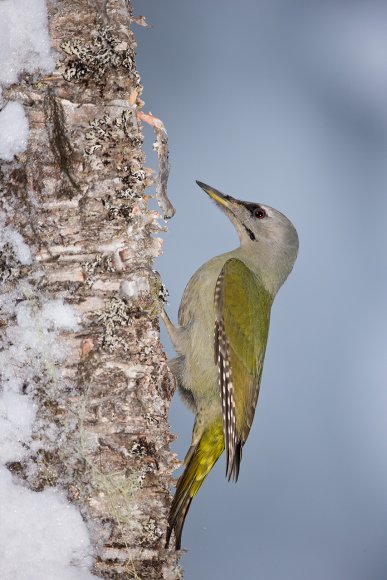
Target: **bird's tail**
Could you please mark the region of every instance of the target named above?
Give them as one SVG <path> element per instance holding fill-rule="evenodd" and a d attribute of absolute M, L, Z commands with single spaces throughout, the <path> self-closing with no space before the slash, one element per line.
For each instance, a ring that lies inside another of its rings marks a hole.
<path fill-rule="evenodd" d="M 193 498 L 196 494 L 210 471 L 220 456 L 224 449 L 224 441 L 222 423 L 221 418 L 205 429 L 197 445 L 191 447 L 186 457 L 184 462 L 186 466 L 184 471 L 179 479 L 169 516 L 166 544 L 168 546 L 173 529 L 175 536 L 176 550 L 180 549 L 181 545 L 181 538 L 184 522 Z"/>

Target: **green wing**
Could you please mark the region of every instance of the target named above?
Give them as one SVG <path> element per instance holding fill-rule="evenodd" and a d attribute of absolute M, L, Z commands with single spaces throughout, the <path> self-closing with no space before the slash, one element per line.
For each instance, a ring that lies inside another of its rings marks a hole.
<path fill-rule="evenodd" d="M 237 481 L 242 453 L 242 448 L 247 438 L 253 419 L 258 396 L 268 333 L 272 297 L 249 268 L 239 259 L 230 259 L 224 265 L 218 278 L 215 290 L 215 325 L 214 340 L 215 362 L 218 366 L 222 408 L 223 429 L 227 458 L 226 476 Z"/>

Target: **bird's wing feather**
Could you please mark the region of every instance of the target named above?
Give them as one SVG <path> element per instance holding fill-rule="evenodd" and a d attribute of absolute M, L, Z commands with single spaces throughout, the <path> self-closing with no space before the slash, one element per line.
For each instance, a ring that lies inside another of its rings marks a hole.
<path fill-rule="evenodd" d="M 267 340 L 272 299 L 257 277 L 242 261 L 232 258 L 225 263 L 217 280 L 214 299 L 215 307 L 215 321 L 214 340 L 215 362 L 218 366 L 220 390 L 222 405 L 223 428 L 227 458 L 226 476 L 237 480 L 238 476 L 243 444 L 246 440 L 254 417 Z"/>

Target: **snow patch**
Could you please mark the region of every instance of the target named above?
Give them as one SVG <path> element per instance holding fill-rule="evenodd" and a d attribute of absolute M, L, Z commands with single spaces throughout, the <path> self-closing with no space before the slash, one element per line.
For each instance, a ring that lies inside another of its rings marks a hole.
<path fill-rule="evenodd" d="M 0 266 L 5 273 L 0 294 L 0 574 L 1 580 L 88 580 L 95 578 L 88 570 L 92 564 L 92 550 L 86 526 L 75 506 L 69 503 L 61 492 L 53 488 L 37 493 L 28 489 L 6 469 L 5 464 L 11 462 L 23 462 L 29 454 L 42 449 L 57 448 L 57 441 L 62 434 L 56 424 L 48 424 L 40 418 L 34 396 L 37 389 L 55 389 L 58 393 L 63 383 L 58 365 L 66 356 L 66 350 L 58 337 L 60 332 L 78 330 L 78 314 L 61 299 L 47 300 L 33 283 L 18 280 L 19 266 L 26 266 L 32 263 L 31 253 L 21 234 L 6 224 L 5 215 L 0 213 Z M 1 87 L 16 83 L 21 73 L 51 72 L 54 68 L 47 22 L 46 0 L 0 0 L 0 158 L 8 162 L 27 148 L 29 131 L 28 121 L 22 105 L 17 102 L 6 102 Z M 27 463 L 27 472 L 36 466 Z M 36 273 L 35 282 L 41 276 Z"/>
<path fill-rule="evenodd" d="M 149 291 L 149 284 L 147 279 L 138 277 L 133 280 L 127 280 L 122 282 L 120 288 L 120 292 L 122 296 L 129 298 L 133 298 L 138 296 L 142 293 L 145 293 Z"/>
<path fill-rule="evenodd" d="M 54 68 L 55 63 L 51 53 L 51 46 L 48 28 L 46 0 L 0 0 L 0 84 L 6 86 L 17 82 L 20 73 L 26 72 L 31 73 L 38 71 L 45 73 L 51 72 Z M 14 156 L 24 151 L 27 146 L 29 130 L 27 119 L 21 103 L 9 102 L 0 112 L 0 159 L 11 161 Z M 0 85 L 0 107 L 4 104 Z"/>
<path fill-rule="evenodd" d="M 45 0 L 1 0 L 0 5 L 0 83 L 6 85 L 17 82 L 19 73 L 24 72 L 32 73 L 39 70 L 45 73 L 51 72 L 54 67 L 54 61 L 51 54 L 51 48 L 47 22 L 47 9 Z"/>
<path fill-rule="evenodd" d="M 0 463 L 5 463 L 13 461 L 21 461 L 26 454 L 27 449 L 23 443 L 30 438 L 32 429 L 33 422 L 35 418 L 35 409 L 29 398 L 17 392 L 10 390 L 3 393 L 0 397 Z"/>
<path fill-rule="evenodd" d="M 63 495 L 53 489 L 47 489 L 39 493 L 33 492 L 14 482 L 10 473 L 5 469 L 0 467 L 0 575 L 3 580 L 39 580 L 46 579 L 65 580 L 89 580 L 95 577 L 88 570 L 92 563 L 90 543 L 85 525 L 78 510 L 69 503 Z"/>
<path fill-rule="evenodd" d="M 28 121 L 22 105 L 16 102 L 9 102 L 0 112 L 0 158 L 7 161 L 11 161 L 15 155 L 24 151 L 27 147 L 29 131 Z"/>
<path fill-rule="evenodd" d="M 43 446 L 48 448 L 58 435 L 55 427 L 47 425 L 42 429 L 35 423 L 36 408 L 33 398 L 35 390 L 39 385 L 39 377 L 43 378 L 48 388 L 51 381 L 55 383 L 57 370 L 55 364 L 61 362 L 66 357 L 66 351 L 58 340 L 58 332 L 63 330 L 74 331 L 78 329 L 77 314 L 70 305 L 64 304 L 62 300 L 49 300 L 40 305 L 36 292 L 30 285 L 23 283 L 15 290 L 0 295 L 0 310 L 5 317 L 14 316 L 14 322 L 9 320 L 0 337 L 0 458 L 3 462 L 21 460 L 31 447 L 38 448 Z M 36 438 L 41 431 L 42 441 Z M 35 441 L 32 440 L 33 428 L 35 433 Z"/>
<path fill-rule="evenodd" d="M 63 384 L 58 365 L 68 354 L 58 338 L 59 333 L 66 331 L 75 331 L 79 328 L 77 312 L 61 299 L 45 299 L 36 286 L 16 278 L 13 282 L 4 284 L 0 296 L 0 522 L 0 580 L 40 580 L 44 579 L 67 580 L 89 580 L 95 577 L 88 570 L 92 564 L 92 551 L 87 528 L 77 508 L 68 502 L 63 494 L 55 488 L 46 489 L 40 493 L 29 490 L 5 468 L 5 464 L 26 461 L 29 455 L 42 449 L 57 449 L 59 439 L 63 434 L 59 427 L 40 418 L 34 396 L 37 389 L 54 389 L 57 397 Z M 32 260 L 30 250 L 19 233 L 6 223 L 5 215 L 0 213 L 0 251 L 3 255 L 3 268 L 9 263 L 30 264 Z M 31 474 L 36 466 L 32 463 L 27 464 L 27 473 Z M 67 428 L 72 429 L 75 425 L 69 424 Z"/>
<path fill-rule="evenodd" d="M 9 226 L 5 226 L 5 218 L 4 214 L 0 214 L 0 252 L 2 251 L 5 245 L 9 244 L 11 247 L 18 261 L 23 265 L 27 265 L 31 263 L 31 253 L 29 248 L 24 241 L 22 236 L 16 230 Z M 0 133 L 0 147 L 1 145 L 1 131 Z M 0 120 L 1 118 L 1 112 L 0 114 Z"/>
<path fill-rule="evenodd" d="M 79 328 L 77 315 L 73 308 L 68 304 L 64 304 L 63 299 L 57 299 L 55 300 L 51 300 L 45 303 L 42 308 L 42 320 L 46 322 L 48 328 L 56 328 L 61 330 L 74 331 L 78 330 Z"/>

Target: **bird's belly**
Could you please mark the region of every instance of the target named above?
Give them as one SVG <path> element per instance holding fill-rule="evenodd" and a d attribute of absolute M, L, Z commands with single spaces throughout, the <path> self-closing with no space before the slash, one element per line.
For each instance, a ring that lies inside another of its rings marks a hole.
<path fill-rule="evenodd" d="M 193 335 L 198 334 L 199 340 L 195 340 L 195 343 L 188 350 L 185 356 L 184 380 L 185 384 L 193 393 L 195 398 L 200 396 L 201 398 L 205 396 L 212 398 L 214 393 L 218 394 L 218 371 L 214 361 L 213 328 L 210 332 L 207 326 L 204 333 L 200 328 L 201 324 L 196 324 L 189 330 Z"/>
<path fill-rule="evenodd" d="M 214 291 L 217 276 L 214 276 L 212 280 L 207 280 L 205 292 L 201 286 L 201 291 L 196 293 L 191 307 L 192 315 L 192 321 L 187 329 L 188 337 L 184 360 L 185 362 L 183 376 L 184 386 L 193 392 L 195 399 L 206 399 L 212 401 L 215 397 L 220 409 L 220 402 L 218 386 L 218 370 L 214 360 L 214 339 L 215 313 L 213 301 Z"/>

